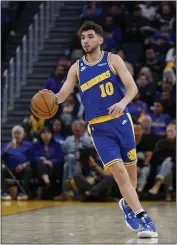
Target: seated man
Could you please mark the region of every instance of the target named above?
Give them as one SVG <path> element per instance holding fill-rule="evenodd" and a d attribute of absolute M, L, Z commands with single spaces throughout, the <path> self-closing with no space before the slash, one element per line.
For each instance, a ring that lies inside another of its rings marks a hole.
<path fill-rule="evenodd" d="M 162 103 L 159 101 L 155 101 L 152 110 L 154 111 L 150 115 L 152 119 L 152 133 L 157 135 L 164 136 L 165 136 L 167 124 L 168 125 L 172 119 L 171 118 L 168 114 L 164 113 L 163 114 L 164 109 Z"/>
<path fill-rule="evenodd" d="M 73 175 L 75 174 L 77 166 L 77 161 L 79 158 L 79 153 L 80 149 L 89 147 L 92 145 L 90 137 L 84 134 L 82 127 L 79 120 L 73 122 L 72 127 L 73 135 L 66 138 L 65 142 L 64 143 L 65 163 L 64 168 L 63 187 L 63 194 L 67 192 L 68 190 L 67 186 L 65 184 L 66 180 L 72 178 Z M 61 199 L 63 199 L 62 196 Z"/>
<path fill-rule="evenodd" d="M 79 194 L 79 200 L 82 201 L 105 201 L 110 200 L 110 196 L 109 195 L 114 183 L 114 179 L 112 175 L 108 172 L 104 172 L 102 168 L 102 164 L 98 157 L 97 153 L 96 152 L 93 148 L 89 148 L 81 150 L 79 162 L 79 167 L 80 171 L 73 176 L 74 182 L 76 186 L 76 193 Z"/>
<path fill-rule="evenodd" d="M 165 197 L 167 201 L 171 201 L 172 197 L 171 196 L 172 186 L 173 178 L 172 180 L 173 172 L 173 167 L 176 161 L 176 125 L 174 124 L 169 124 L 166 131 L 166 138 L 162 139 L 157 143 L 154 152 L 155 156 L 156 154 L 156 159 L 159 159 L 159 166 L 156 177 L 156 180 L 153 186 L 149 191 L 149 193 L 153 195 L 157 195 L 159 191 L 162 184 L 165 184 L 165 193 L 166 197 Z"/>
<path fill-rule="evenodd" d="M 150 170 L 150 163 L 152 156 L 153 149 L 155 145 L 154 143 L 153 136 L 149 135 L 145 135 L 144 130 L 142 124 L 135 124 L 134 126 L 136 143 L 137 155 L 138 160 L 137 164 L 138 174 L 138 178 L 137 189 L 138 193 L 142 193 L 147 182 L 147 180 Z"/>
<path fill-rule="evenodd" d="M 12 141 L 6 144 L 2 147 L 1 155 L 5 163 L 5 168 L 2 169 L 2 199 L 4 200 L 8 200 L 12 198 L 7 194 L 7 187 L 5 181 L 6 175 L 8 178 L 6 168 L 8 168 L 19 181 L 24 191 L 23 193 L 21 188 L 19 191 L 17 199 L 18 200 L 26 200 L 28 199 L 29 191 L 29 183 L 32 173 L 30 165 L 30 153 L 32 145 L 31 142 L 25 141 L 24 138 L 24 130 L 21 126 L 17 125 L 12 128 Z"/>

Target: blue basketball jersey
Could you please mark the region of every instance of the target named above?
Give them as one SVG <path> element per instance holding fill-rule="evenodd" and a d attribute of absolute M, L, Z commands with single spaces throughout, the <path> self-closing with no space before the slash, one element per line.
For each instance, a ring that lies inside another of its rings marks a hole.
<path fill-rule="evenodd" d="M 85 109 L 86 120 L 89 121 L 95 118 L 102 116 L 108 115 L 108 108 L 114 104 L 122 100 L 125 95 L 125 89 L 124 85 L 119 77 L 115 72 L 110 62 L 110 57 L 111 53 L 103 51 L 100 60 L 94 63 L 88 63 L 84 56 L 77 61 L 78 66 L 78 70 L 77 72 L 78 78 L 80 85 L 80 90 L 81 100 Z M 123 112 L 126 113 L 128 112 L 127 106 Z"/>

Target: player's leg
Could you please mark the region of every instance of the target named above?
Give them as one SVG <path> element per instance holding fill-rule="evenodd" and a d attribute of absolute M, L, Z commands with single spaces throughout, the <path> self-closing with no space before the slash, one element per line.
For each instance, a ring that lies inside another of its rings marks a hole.
<path fill-rule="evenodd" d="M 142 226 L 142 218 L 145 218 L 146 224 L 150 223 L 149 229 L 147 226 L 147 231 L 143 231 L 141 227 L 141 234 L 139 234 L 140 237 L 146 235 L 150 237 L 156 237 L 157 233 L 151 219 L 147 216 L 146 212 L 143 209 L 140 203 L 135 189 L 137 184 L 137 174 L 136 163 L 137 159 L 136 152 L 136 147 L 134 135 L 133 126 L 130 116 L 126 114 L 121 117 L 117 119 L 116 126 L 118 133 L 118 138 L 120 146 L 120 150 L 124 165 L 128 172 L 127 173 L 130 179 L 132 184 L 128 191 L 125 186 L 125 191 L 126 193 L 121 192 L 125 200 L 120 200 L 119 204 L 124 214 L 126 221 L 127 222 L 131 224 L 132 209 L 138 221 Z M 122 183 L 120 183 L 118 188 L 122 189 Z M 116 169 L 110 169 L 111 173 L 112 172 L 116 171 Z M 116 179 L 120 178 L 118 175 Z M 132 218 L 133 222 L 134 224 L 134 218 L 133 220 Z M 128 196 L 131 195 L 131 197 Z"/>
<path fill-rule="evenodd" d="M 140 203 L 135 189 L 131 183 L 128 173 L 121 158 L 120 149 L 118 146 L 118 142 L 116 137 L 116 133 L 114 129 L 114 123 L 121 130 L 120 125 L 118 125 L 121 121 L 114 120 L 114 122 L 104 123 L 96 125 L 91 125 L 89 128 L 89 132 L 91 136 L 96 149 L 104 165 L 104 170 L 108 169 L 112 174 L 119 187 L 122 194 L 126 201 L 130 205 L 129 210 L 134 214 L 129 217 L 130 212 L 128 213 L 126 221 L 131 221 L 128 225 L 134 230 L 138 228 L 140 223 L 142 225 L 140 237 L 157 237 L 158 235 L 153 224 L 151 219 L 147 216 Z M 130 163 L 135 164 L 136 162 L 136 151 L 133 149 L 127 153 L 129 158 L 132 159 Z M 127 136 L 125 132 L 123 134 L 126 138 Z M 134 213 L 132 212 L 131 208 L 133 209 Z M 142 229 L 146 228 L 145 231 Z M 128 131 L 125 129 L 123 131 Z M 148 225 L 148 230 L 147 228 Z"/>
<path fill-rule="evenodd" d="M 109 166 L 108 170 L 111 172 L 119 187 L 120 191 L 122 195 L 126 201 L 130 206 L 134 212 L 138 212 L 137 211 L 142 209 L 142 207 L 139 201 L 136 191 L 131 182 L 127 171 L 123 163 L 123 161 L 118 161 L 113 164 L 114 165 Z"/>
<path fill-rule="evenodd" d="M 127 171 L 130 179 L 131 183 L 135 189 L 136 191 L 137 185 L 137 165 L 135 164 L 131 165 L 126 165 L 128 166 L 125 165 Z"/>
<path fill-rule="evenodd" d="M 111 172 L 120 188 L 121 192 L 125 193 L 124 188 L 128 189 L 130 187 L 130 191 L 131 189 L 135 194 L 135 191 L 130 181 L 130 179 L 126 169 L 122 161 L 120 150 L 117 143 L 117 138 L 113 136 L 116 132 L 114 130 L 111 122 L 110 122 L 102 124 L 92 125 L 88 128 L 93 142 L 98 153 L 103 163 L 104 167 L 105 170 L 109 169 L 110 173 Z M 127 194 L 122 194 L 127 196 L 127 202 L 131 202 L 132 204 L 131 197 L 132 199 L 131 191 L 129 194 L 129 189 Z M 133 202 L 133 209 L 137 211 L 138 210 L 142 208 L 140 204 L 135 203 L 135 205 Z M 137 229 L 139 228 L 139 224 L 137 224 L 136 227 L 130 227 L 133 229 Z M 116 121 L 114 119 L 116 126 L 118 122 L 118 118 Z M 115 172 L 114 171 L 114 167 L 115 169 L 116 167 Z M 108 167 L 112 166 L 112 168 Z M 113 171 L 112 173 L 112 169 L 113 167 Z"/>

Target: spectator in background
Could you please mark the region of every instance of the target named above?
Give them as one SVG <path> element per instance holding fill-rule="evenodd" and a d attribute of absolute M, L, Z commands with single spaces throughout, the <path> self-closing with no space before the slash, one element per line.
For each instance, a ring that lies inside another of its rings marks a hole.
<path fill-rule="evenodd" d="M 174 32 L 170 31 L 169 23 L 168 25 L 167 23 L 162 25 L 161 24 L 160 30 L 155 32 L 154 38 L 156 41 L 159 37 L 163 37 L 166 38 L 166 39 L 169 45 L 170 44 L 173 42 L 174 36 Z M 162 49 L 161 51 L 163 51 Z"/>
<path fill-rule="evenodd" d="M 91 9 L 92 7 L 93 11 L 94 16 L 101 16 L 103 12 L 103 8 L 102 7 L 99 3 L 100 2 L 87 2 L 87 4 L 85 4 L 82 10 L 82 14 L 80 16 L 81 18 L 89 16 L 88 15 L 88 11 L 90 7 Z"/>
<path fill-rule="evenodd" d="M 152 118 L 152 133 L 163 136 L 165 135 L 167 125 L 170 123 L 171 119 L 171 117 L 167 114 L 164 113 L 164 108 L 161 102 L 159 101 L 155 101 L 153 107 L 152 106 L 153 113 L 150 114 L 150 115 Z"/>
<path fill-rule="evenodd" d="M 138 6 L 136 6 L 133 11 L 133 16 L 128 15 L 127 17 L 126 24 L 127 25 L 126 32 L 126 40 L 128 41 L 130 40 L 134 42 L 142 42 L 143 40 L 143 36 L 141 32 L 141 28 L 147 26 L 151 25 L 150 24 L 149 20 L 146 17 L 142 16 L 142 12 L 140 7 Z"/>
<path fill-rule="evenodd" d="M 24 119 L 22 123 L 22 125 L 24 129 L 25 133 L 24 139 L 31 142 L 34 140 L 34 136 L 32 130 L 32 125 L 31 121 L 29 117 L 28 117 L 24 118 Z"/>
<path fill-rule="evenodd" d="M 134 77 L 134 69 L 132 64 L 127 61 L 126 60 L 126 56 L 125 51 L 124 51 L 121 49 L 117 51 L 117 55 L 119 55 L 123 60 L 128 70 L 133 77 Z"/>
<path fill-rule="evenodd" d="M 60 56 L 57 66 L 58 67 L 63 67 L 64 71 L 64 73 L 63 78 L 64 76 L 63 80 L 66 79 L 67 74 L 69 69 L 71 65 L 71 61 L 67 56 L 63 55 L 64 56 Z"/>
<path fill-rule="evenodd" d="M 43 89 L 47 89 L 52 91 L 52 92 L 56 94 L 57 93 L 59 92 L 62 86 L 64 81 L 65 81 L 65 72 L 64 67 L 59 64 L 58 64 L 56 68 L 56 69 L 55 73 L 50 76 L 45 82 L 43 88 Z"/>
<path fill-rule="evenodd" d="M 83 50 L 81 49 L 74 49 L 72 52 L 71 57 L 72 65 L 74 63 L 84 55 Z"/>
<path fill-rule="evenodd" d="M 124 37 L 124 33 L 126 28 L 126 20 L 125 11 L 122 11 L 122 9 L 120 5 L 118 4 L 115 3 L 117 2 L 112 2 L 111 8 L 110 6 L 107 10 L 106 8 L 107 15 L 109 15 L 113 17 L 114 22 L 115 26 L 117 26 L 121 31 Z"/>
<path fill-rule="evenodd" d="M 88 4 L 84 6 L 83 10 L 83 14 L 81 14 L 81 23 L 85 22 L 86 21 L 93 21 L 97 23 L 97 24 L 101 24 L 102 25 L 104 20 L 103 17 L 102 13 L 102 9 L 99 5 L 99 7 L 97 7 L 96 2 L 89 2 Z"/>
<path fill-rule="evenodd" d="M 144 1 L 144 3 L 140 4 L 139 7 L 141 8 L 142 12 L 142 16 L 143 16 L 148 19 L 151 20 L 153 20 L 155 18 L 156 12 L 156 7 L 152 5 L 152 2 L 150 1 Z"/>
<path fill-rule="evenodd" d="M 163 83 L 164 81 L 168 81 L 172 82 L 172 85 L 176 85 L 176 76 L 174 70 L 171 68 L 165 68 L 163 71 Z"/>
<path fill-rule="evenodd" d="M 35 127 L 34 124 L 34 120 L 30 120 L 32 119 L 29 117 L 25 117 L 22 123 L 23 129 L 24 127 L 25 135 L 24 139 L 26 140 L 34 143 L 35 142 L 38 140 L 38 134 L 41 129 L 42 128 L 44 124 L 42 123 L 40 123 L 42 122 L 46 120 L 44 120 L 41 119 L 41 120 L 42 121 L 38 123 L 40 124 L 39 125 L 42 125 L 37 129 L 36 130 L 37 126 L 37 124 Z M 35 120 L 39 120 L 38 118 L 35 118 Z M 33 121 L 33 126 L 32 124 Z"/>
<path fill-rule="evenodd" d="M 143 116 L 141 122 L 142 127 L 143 125 L 144 136 L 145 134 L 147 138 L 149 137 L 152 143 L 153 147 L 154 150 L 155 145 L 163 136 L 156 135 L 152 133 L 152 118 L 148 115 L 147 114 Z"/>
<path fill-rule="evenodd" d="M 176 103 L 171 96 L 170 92 L 162 92 L 160 96 L 160 101 L 162 104 L 164 108 L 164 113 L 169 114 L 169 116 L 171 116 L 174 120 L 176 117 Z"/>
<path fill-rule="evenodd" d="M 41 182 L 42 186 L 44 186 L 44 190 L 49 191 L 51 188 L 51 184 L 53 189 L 52 188 L 53 192 L 52 194 L 50 190 L 50 198 L 57 195 L 61 191 L 62 173 L 63 172 L 64 154 L 61 145 L 57 142 L 56 142 L 52 136 L 51 130 L 50 129 L 45 127 L 45 128 L 41 130 L 39 142 L 33 144 L 32 153 L 32 157 L 31 157 L 33 164 L 32 164 L 34 172 L 38 171 L 37 172 L 37 175 Z M 58 187 L 57 180 L 61 181 Z"/>
<path fill-rule="evenodd" d="M 83 137 L 86 137 L 88 140 L 89 135 L 87 130 L 86 123 L 84 120 L 81 119 L 77 121 L 80 123 L 80 127 L 82 132 Z"/>
<path fill-rule="evenodd" d="M 149 67 L 152 72 L 152 74 L 155 80 L 159 80 L 160 78 L 160 74 L 162 73 L 163 67 L 164 65 L 158 61 L 156 52 L 155 52 L 154 48 L 150 47 L 148 47 L 147 49 L 146 47 L 145 55 L 145 59 L 144 66 L 145 66 Z"/>
<path fill-rule="evenodd" d="M 169 23 L 173 16 L 171 7 L 170 6 L 168 2 L 165 3 L 161 2 L 161 4 L 159 12 L 156 16 L 157 21 L 158 19 L 159 24 L 168 23 Z"/>
<path fill-rule="evenodd" d="M 64 168 L 63 187 L 63 192 L 61 196 L 57 197 L 56 201 L 57 200 L 68 200 L 69 196 L 68 193 L 68 189 L 66 185 L 66 182 L 67 180 L 72 178 L 76 171 L 77 167 L 77 162 L 79 158 L 79 155 L 80 149 L 87 148 L 89 148 L 91 145 L 91 141 L 89 137 L 84 135 L 83 136 L 83 131 L 82 129 L 79 121 L 75 121 L 72 123 L 72 127 L 73 135 L 68 137 L 67 137 L 64 143 L 65 163 Z"/>
<path fill-rule="evenodd" d="M 169 50 L 171 46 L 168 42 L 168 38 L 165 36 L 161 34 L 160 34 L 155 37 L 156 43 L 154 44 L 154 48 L 158 56 L 158 61 L 165 63 L 165 59 L 167 51 Z"/>
<path fill-rule="evenodd" d="M 155 149 L 154 154 L 156 154 L 156 159 L 159 159 L 160 166 L 158 172 L 156 176 L 156 181 L 152 188 L 148 192 L 153 195 L 157 195 L 159 191 L 162 184 L 165 184 L 166 198 L 167 201 L 171 201 L 172 180 L 172 175 L 173 167 L 176 161 L 176 125 L 174 124 L 169 124 L 166 130 L 166 138 L 160 140 L 157 144 Z"/>
<path fill-rule="evenodd" d="M 25 190 L 26 194 L 21 192 L 23 190 L 19 190 L 18 197 L 17 195 L 17 200 L 27 200 L 29 197 L 29 183 L 32 173 L 30 165 L 30 156 L 32 145 L 31 143 L 24 140 L 24 130 L 21 126 L 17 125 L 12 128 L 12 141 L 2 146 L 1 156 L 7 166 L 15 176 L 20 181 L 21 187 Z M 6 169 L 2 169 L 2 194 L 1 192 L 2 199 L 11 199 L 7 193 L 7 187 L 5 181 L 6 174 Z"/>
<path fill-rule="evenodd" d="M 138 173 L 138 177 L 137 190 L 139 194 L 142 193 L 147 182 L 147 179 L 150 172 L 150 163 L 152 156 L 154 145 L 152 141 L 152 137 L 149 133 L 149 135 L 144 134 L 144 129 L 142 125 L 143 124 L 135 124 L 134 126 L 136 143 L 137 155 L 138 162 L 137 163 Z"/>
<path fill-rule="evenodd" d="M 74 94 L 70 94 L 68 98 L 66 100 L 61 106 L 62 106 L 62 111 L 61 118 L 65 125 L 67 127 L 71 125 L 75 117 L 76 119 L 77 115 L 77 114 L 79 110 L 79 103 L 76 98 L 75 96 L 74 98 Z"/>
<path fill-rule="evenodd" d="M 143 115 L 148 113 L 148 108 L 147 104 L 139 99 L 140 98 L 140 94 L 138 93 L 134 98 L 128 105 L 128 109 L 132 117 L 132 119 L 134 123 L 139 122 L 141 122 Z"/>
<path fill-rule="evenodd" d="M 87 148 L 89 149 L 84 149 L 80 151 L 79 167 L 80 171 L 78 171 L 78 173 L 73 176 L 74 182 L 76 186 L 76 191 L 79 195 L 79 200 L 84 201 L 105 201 L 110 200 L 110 196 L 109 195 L 111 190 L 114 183 L 114 181 L 113 176 L 108 173 L 104 172 L 102 168 L 102 164 L 100 160 L 99 161 L 98 156 L 97 154 L 93 148 Z"/>
<path fill-rule="evenodd" d="M 146 77 L 148 81 L 149 82 L 153 82 L 153 78 L 152 73 L 149 67 L 143 67 L 140 69 L 139 76 L 143 75 L 146 76 Z"/>
<path fill-rule="evenodd" d="M 170 93 L 171 98 L 174 103 L 176 102 L 176 93 L 173 89 L 173 87 L 172 80 L 170 79 L 166 79 L 162 81 L 162 85 L 161 90 L 156 92 L 156 100 L 160 100 L 161 94 L 164 92 Z"/>
<path fill-rule="evenodd" d="M 114 52 L 120 44 L 122 37 L 121 30 L 117 27 L 116 27 L 114 23 L 113 18 L 112 16 L 106 16 L 105 19 L 104 29 L 105 33 L 105 37 L 103 45 L 103 50 Z"/>
<path fill-rule="evenodd" d="M 148 79 L 147 75 L 140 75 L 137 80 L 136 82 L 139 90 L 140 98 L 143 101 L 149 105 L 149 106 L 152 105 L 155 98 L 155 86 L 156 88 L 155 84 Z"/>
<path fill-rule="evenodd" d="M 71 159 L 75 159 L 75 162 L 78 158 L 79 150 L 83 148 L 85 148 L 90 147 L 91 143 L 90 137 L 84 134 L 83 133 L 83 129 L 82 129 L 80 121 L 79 120 L 73 122 L 72 125 L 73 136 L 70 136 L 65 140 L 64 145 L 65 159 L 66 161 L 71 158 Z M 76 167 L 76 164 L 75 165 Z"/>
<path fill-rule="evenodd" d="M 66 50 L 65 52 L 66 56 L 70 57 L 74 49 L 75 50 L 82 50 L 82 48 L 79 36 L 78 37 L 78 33 L 76 33 L 73 38 L 69 45 L 69 46 Z M 73 64 L 73 61 L 72 62 Z"/>
<path fill-rule="evenodd" d="M 63 146 L 65 140 L 63 127 L 64 127 L 63 123 L 59 118 L 58 120 L 57 118 L 53 120 L 52 125 L 52 130 L 53 138 L 54 138 L 56 142 L 60 143 L 61 146 Z"/>

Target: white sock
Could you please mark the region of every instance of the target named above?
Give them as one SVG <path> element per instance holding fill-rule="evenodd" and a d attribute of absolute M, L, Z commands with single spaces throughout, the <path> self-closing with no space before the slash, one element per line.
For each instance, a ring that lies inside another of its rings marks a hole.
<path fill-rule="evenodd" d="M 146 213 L 144 209 L 141 209 L 135 212 L 135 214 L 136 216 L 141 213 L 144 212 Z"/>

